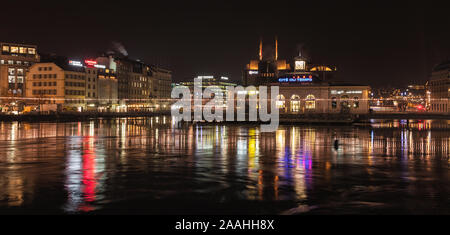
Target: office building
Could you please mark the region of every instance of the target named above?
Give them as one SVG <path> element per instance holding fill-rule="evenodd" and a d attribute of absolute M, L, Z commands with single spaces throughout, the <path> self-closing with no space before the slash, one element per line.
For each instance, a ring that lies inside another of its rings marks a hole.
<path fill-rule="evenodd" d="M 22 108 L 24 104 L 23 99 L 13 99 L 14 97 L 19 98 L 24 96 L 26 81 L 26 74 L 30 66 L 35 63 L 39 62 L 40 58 L 37 52 L 37 46 L 33 45 L 13 43 L 8 43 L 0 42 L 0 97 L 5 97 L 0 100 L 0 112 L 11 111 L 16 111 Z"/>
<path fill-rule="evenodd" d="M 64 64 L 56 62 L 48 62 L 44 63 L 37 63 L 31 66 L 27 75 L 26 88 L 27 104 L 41 106 L 43 104 L 56 104 L 59 111 L 82 111 L 86 109 L 86 73 L 84 67 L 73 66 L 68 64 Z"/>
<path fill-rule="evenodd" d="M 446 61 L 434 67 L 430 78 L 428 84 L 429 97 L 428 101 L 429 105 L 429 111 L 437 113 L 447 114 L 450 113 L 450 61 Z"/>

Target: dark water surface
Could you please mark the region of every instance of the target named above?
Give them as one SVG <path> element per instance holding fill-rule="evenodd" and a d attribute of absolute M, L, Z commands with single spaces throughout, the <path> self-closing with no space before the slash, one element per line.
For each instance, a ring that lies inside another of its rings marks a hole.
<path fill-rule="evenodd" d="M 450 120 L 410 121 L 401 120 L 387 121 L 378 120 L 367 126 L 312 126 L 308 125 L 282 126 L 274 133 L 260 133 L 258 125 L 219 124 L 198 126 L 190 125 L 179 126 L 171 122 L 169 117 L 149 117 L 67 123 L 0 123 L 0 213 L 135 213 L 158 214 L 328 214 L 368 213 L 373 214 L 450 214 L 450 184 L 449 165 L 450 143 Z M 339 145 L 335 146 L 334 139 L 339 139 Z"/>

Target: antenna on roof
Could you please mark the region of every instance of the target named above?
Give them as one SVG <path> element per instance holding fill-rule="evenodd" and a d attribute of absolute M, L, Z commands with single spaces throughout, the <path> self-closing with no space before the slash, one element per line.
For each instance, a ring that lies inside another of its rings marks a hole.
<path fill-rule="evenodd" d="M 259 53 L 259 60 L 262 60 L 262 45 L 263 41 L 262 43 L 262 37 L 260 38 Z"/>
<path fill-rule="evenodd" d="M 276 35 L 275 38 L 275 60 L 278 60 L 278 39 Z"/>

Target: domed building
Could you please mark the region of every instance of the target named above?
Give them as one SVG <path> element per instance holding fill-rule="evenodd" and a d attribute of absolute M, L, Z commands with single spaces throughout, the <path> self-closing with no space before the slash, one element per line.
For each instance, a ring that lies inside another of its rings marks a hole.
<path fill-rule="evenodd" d="M 370 87 L 362 84 L 343 83 L 334 81 L 334 77 L 337 70 L 335 66 L 320 64 L 313 64 L 300 54 L 294 58 L 292 63 L 278 59 L 278 43 L 276 39 L 275 44 L 275 54 L 274 58 L 262 58 L 262 41 L 260 45 L 259 60 L 251 60 L 244 70 L 243 83 L 246 86 L 279 86 L 279 95 L 277 101 L 277 105 L 281 113 L 293 114 L 312 113 L 344 113 L 363 114 L 369 112 L 369 95 Z"/>

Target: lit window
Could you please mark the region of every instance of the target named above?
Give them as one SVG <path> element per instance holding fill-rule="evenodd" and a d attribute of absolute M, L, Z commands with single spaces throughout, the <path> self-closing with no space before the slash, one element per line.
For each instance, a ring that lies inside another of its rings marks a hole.
<path fill-rule="evenodd" d="M 299 112 L 300 110 L 300 97 L 297 95 L 293 95 L 291 98 L 291 112 Z"/>
<path fill-rule="evenodd" d="M 17 76 L 17 83 L 24 83 L 24 77 L 22 76 Z"/>
<path fill-rule="evenodd" d="M 11 53 L 18 53 L 19 52 L 19 48 L 17 47 L 11 47 Z"/>
<path fill-rule="evenodd" d="M 15 75 L 15 69 L 13 68 L 8 68 L 8 74 L 11 75 Z"/>
<path fill-rule="evenodd" d="M 341 97 L 341 108 L 344 110 L 346 110 L 350 108 L 350 105 L 348 101 L 349 97 L 346 95 L 345 95 Z"/>
<path fill-rule="evenodd" d="M 355 108 L 359 108 L 359 98 L 358 97 L 354 97 L 353 107 Z"/>
<path fill-rule="evenodd" d="M 306 98 L 305 104 L 305 108 L 308 109 L 314 109 L 316 108 L 316 104 L 315 97 L 314 95 L 308 95 Z"/>
<path fill-rule="evenodd" d="M 32 55 L 36 54 L 36 49 L 34 48 L 28 48 L 28 54 L 32 54 Z"/>
<path fill-rule="evenodd" d="M 306 65 L 305 61 L 295 61 L 295 70 L 305 70 L 306 66 Z"/>
<path fill-rule="evenodd" d="M 26 54 L 26 48 L 22 47 L 19 47 L 19 53 L 22 54 Z"/>
<path fill-rule="evenodd" d="M 280 109 L 285 109 L 285 97 L 282 95 L 278 95 L 277 98 L 276 104 L 279 110 Z"/>
<path fill-rule="evenodd" d="M 332 109 L 336 109 L 337 107 L 337 98 L 336 97 L 332 97 L 332 101 L 331 106 L 332 104 Z"/>
<path fill-rule="evenodd" d="M 8 76 L 8 83 L 15 83 L 15 76 Z"/>

